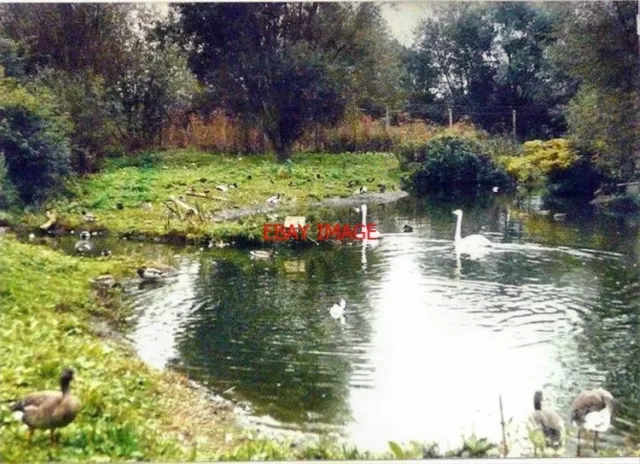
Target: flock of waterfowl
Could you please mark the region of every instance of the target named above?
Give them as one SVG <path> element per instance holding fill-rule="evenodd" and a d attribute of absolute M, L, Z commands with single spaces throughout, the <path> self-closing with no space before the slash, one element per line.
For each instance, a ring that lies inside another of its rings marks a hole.
<path fill-rule="evenodd" d="M 11 410 L 28 426 L 30 443 L 35 429 L 50 430 L 52 444 L 56 443 L 55 431 L 73 422 L 82 407 L 80 401 L 70 393 L 70 384 L 74 377 L 74 370 L 65 367 L 60 377 L 60 391 L 43 391 L 31 393 L 14 404 Z M 574 400 L 571 406 L 569 415 L 571 423 L 578 428 L 578 455 L 580 451 L 580 434 L 583 429 L 594 433 L 593 448 L 597 453 L 598 434 L 605 432 L 610 428 L 615 400 L 612 394 L 603 388 L 582 391 Z M 543 433 L 546 446 L 558 449 L 566 439 L 564 421 L 560 415 L 552 410 L 542 409 L 543 396 L 541 390 L 534 393 L 534 410 L 528 418 L 528 424 Z M 472 254 L 478 250 L 492 247 L 492 242 L 482 235 L 475 234 L 462 237 L 461 228 L 463 212 L 458 209 L 452 212 L 457 217 L 454 238 L 455 252 Z M 138 275 L 143 281 L 157 281 L 167 278 L 175 272 L 173 268 L 161 265 L 142 266 L 136 270 Z M 343 326 L 346 322 L 346 309 L 347 303 L 343 298 L 329 308 L 329 315 Z M 74 247 L 77 253 L 86 253 L 93 249 L 89 232 L 83 231 Z M 104 275 L 91 280 L 92 284 L 103 289 L 113 288 L 120 285 L 111 275 Z M 249 252 L 252 259 L 271 259 L 278 253 L 274 250 L 253 250 Z M 362 214 L 362 223 L 366 225 L 367 205 L 362 205 L 355 211 Z M 378 240 L 384 236 L 377 230 L 374 236 L 357 238 Z M 271 204 L 279 202 L 280 194 L 266 200 Z M 401 229 L 406 233 L 413 232 L 413 227 L 407 224 Z M 83 211 L 83 215 L 89 221 L 96 218 Z M 106 256 L 110 254 L 110 250 L 103 250 L 102 254 Z M 358 193 L 362 193 L 362 187 Z"/>

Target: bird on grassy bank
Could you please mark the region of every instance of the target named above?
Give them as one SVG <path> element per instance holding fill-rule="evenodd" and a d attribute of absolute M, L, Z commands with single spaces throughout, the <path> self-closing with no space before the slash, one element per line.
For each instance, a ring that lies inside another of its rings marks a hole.
<path fill-rule="evenodd" d="M 97 218 L 92 214 L 87 212 L 88 211 L 83 210 L 81 213 L 82 217 L 85 222 L 96 222 Z"/>
<path fill-rule="evenodd" d="M 102 275 L 90 280 L 91 284 L 95 287 L 99 289 L 107 290 L 113 288 L 121 287 L 121 283 L 120 285 L 113 276 L 109 275 Z"/>
<path fill-rule="evenodd" d="M 266 203 L 271 204 L 277 204 L 280 200 L 281 196 L 282 195 L 278 194 L 271 197 L 269 197 L 266 201 Z"/>
<path fill-rule="evenodd" d="M 343 326 L 346 322 L 345 311 L 346 306 L 346 302 L 343 298 L 339 302 L 334 304 L 330 309 L 330 313 L 331 317 L 339 321 Z"/>
<path fill-rule="evenodd" d="M 414 232 L 413 231 L 413 227 L 407 224 L 403 226 L 403 232 L 408 233 Z"/>
<path fill-rule="evenodd" d="M 555 411 L 549 410 L 542 410 L 541 404 L 542 402 L 543 396 L 541 391 L 536 391 L 534 395 L 534 411 L 529 417 L 529 421 L 532 426 L 542 431 L 545 439 L 546 445 L 556 449 L 561 446 L 564 433 L 564 423 L 562 419 Z"/>
<path fill-rule="evenodd" d="M 571 408 L 571 421 L 578 429 L 578 455 L 580 452 L 580 434 L 581 428 L 595 433 L 594 434 L 593 450 L 597 453 L 597 446 L 598 434 L 605 432 L 610 428 L 613 411 L 613 405 L 615 400 L 612 394 L 603 388 L 590 389 L 580 393 L 573 402 Z"/>
<path fill-rule="evenodd" d="M 170 276 L 174 270 L 166 265 L 166 267 L 162 266 L 150 267 L 146 266 L 142 266 L 136 270 L 140 278 L 144 281 L 156 281 L 164 279 Z"/>
<path fill-rule="evenodd" d="M 33 434 L 36 429 L 50 430 L 52 444 L 56 444 L 55 429 L 64 427 L 73 422 L 81 408 L 81 403 L 76 397 L 70 394 L 70 384 L 74 377 L 73 369 L 65 368 L 60 377 L 60 391 L 40 391 L 28 395 L 14 405 L 11 409 L 29 429 L 29 443 L 31 443 Z"/>
<path fill-rule="evenodd" d="M 74 247 L 76 252 L 81 253 L 85 253 L 91 251 L 93 247 L 89 240 L 91 236 L 89 232 L 83 231 L 80 235 L 80 240 L 75 243 Z"/>
<path fill-rule="evenodd" d="M 273 250 L 266 251 L 264 250 L 250 250 L 250 255 L 252 259 L 270 259 L 274 257 L 277 251 Z"/>
<path fill-rule="evenodd" d="M 491 247 L 492 243 L 484 236 L 477 234 L 470 235 L 463 238 L 461 235 L 461 225 L 463 213 L 461 209 L 453 210 L 453 214 L 457 216 L 456 226 L 454 238 L 455 247 L 457 252 L 462 253 L 471 254 L 480 249 Z"/>

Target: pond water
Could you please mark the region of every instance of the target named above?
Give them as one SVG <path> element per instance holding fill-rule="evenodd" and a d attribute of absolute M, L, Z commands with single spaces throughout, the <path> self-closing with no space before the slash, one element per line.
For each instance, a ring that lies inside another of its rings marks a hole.
<path fill-rule="evenodd" d="M 640 415 L 640 251 L 638 227 L 572 207 L 563 222 L 500 202 L 464 207 L 462 235 L 481 232 L 495 244 L 491 253 L 477 261 L 455 255 L 453 245 L 455 218 L 450 211 L 461 206 L 407 198 L 394 204 L 369 208 L 369 222 L 376 222 L 384 237 L 375 248 L 321 246 L 303 250 L 281 249 L 273 261 L 252 261 L 246 250 L 207 250 L 181 257 L 178 277 L 162 286 L 132 288 L 132 297 L 138 316 L 134 337 L 142 358 L 155 366 L 179 369 L 219 392 L 231 389 L 228 396 L 251 403 L 255 416 L 277 421 L 280 427 L 309 431 L 337 430 L 358 447 L 378 451 L 387 449 L 387 441 L 436 441 L 442 450 L 461 445 L 461 436 L 483 435 L 498 443 L 501 438 L 499 396 L 512 436 L 523 433 L 515 429 L 533 409 L 533 391 L 544 390 L 544 407 L 556 409 L 567 421 L 572 400 L 581 390 L 603 385 L 624 405 L 612 430 L 603 436 L 602 447 L 618 445 Z M 343 326 L 329 316 L 329 307 L 343 297 L 346 301 L 346 322 Z M 332 221 L 359 223 L 359 214 L 351 208 L 333 211 Z M 413 225 L 413 233 L 402 233 L 404 224 Z"/>

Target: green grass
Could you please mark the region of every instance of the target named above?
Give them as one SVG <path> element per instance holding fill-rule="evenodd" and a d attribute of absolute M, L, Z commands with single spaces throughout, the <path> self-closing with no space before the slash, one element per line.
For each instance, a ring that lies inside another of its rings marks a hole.
<path fill-rule="evenodd" d="M 52 205 L 60 215 L 59 224 L 69 228 L 87 227 L 105 229 L 117 234 L 130 234 L 150 236 L 175 236 L 196 239 L 207 237 L 226 239 L 240 236 L 255 240 L 261 240 L 263 217 L 245 217 L 236 221 L 213 223 L 207 219 L 180 220 L 174 217 L 168 221 L 163 203 L 171 196 L 183 196 L 186 202 L 208 214 L 239 207 L 265 205 L 265 200 L 278 192 L 284 196 L 280 205 L 286 212 L 304 211 L 309 203 L 332 197 L 349 197 L 359 185 L 367 186 L 370 192 L 376 192 L 379 182 L 390 188 L 397 188 L 400 178 L 398 162 L 392 154 L 346 154 L 336 155 L 296 154 L 290 164 L 278 164 L 272 156 L 252 156 L 242 157 L 204 153 L 197 151 L 182 150 L 142 155 L 135 158 L 113 160 L 103 172 L 75 182 L 70 188 L 74 195 L 56 202 Z M 210 195 L 229 199 L 224 201 L 184 196 L 193 186 L 201 194 L 205 188 L 210 189 Z M 23 221 L 33 226 L 45 222 L 44 214 L 24 215 Z M 99 222 L 84 224 L 80 213 L 84 208 L 97 216 Z M 238 188 L 223 193 L 215 189 L 216 185 L 238 183 Z M 142 209 L 142 205 L 148 202 L 152 204 L 152 209 Z M 117 209 L 119 203 L 125 208 Z M 348 186 L 349 181 L 356 185 Z"/>

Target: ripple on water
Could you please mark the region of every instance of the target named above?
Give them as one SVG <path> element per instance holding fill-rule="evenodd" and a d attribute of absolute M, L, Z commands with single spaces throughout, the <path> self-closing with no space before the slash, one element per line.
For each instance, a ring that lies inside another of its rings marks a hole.
<path fill-rule="evenodd" d="M 494 236 L 495 250 L 481 261 L 457 259 L 451 241 L 436 237 L 438 228 L 416 226 L 412 234 L 387 235 L 376 249 L 362 252 L 359 246 L 324 252 L 295 252 L 307 270 L 294 276 L 284 273 L 279 259 L 268 265 L 220 259 L 216 272 L 206 271 L 197 258 L 183 260 L 177 280 L 160 288 L 132 289 L 131 297 L 139 317 L 135 335 L 142 357 L 160 366 L 175 358 L 214 385 L 237 386 L 233 393 L 250 400 L 264 412 L 278 417 L 274 427 L 336 427 L 362 446 L 371 447 L 389 440 L 436 440 L 443 444 L 459 445 L 460 435 L 474 432 L 499 441 L 498 393 L 503 396 L 506 416 L 520 420 L 530 412 L 533 390 L 544 387 L 546 401 L 565 416 L 576 393 L 587 387 L 604 384 L 610 376 L 608 363 L 619 372 L 627 372 L 634 344 L 629 339 L 635 327 L 640 281 L 637 274 L 626 272 L 622 254 L 579 248 L 542 246 L 525 243 L 502 243 Z M 329 307 L 342 297 L 347 300 L 347 324 L 341 325 L 329 317 Z"/>

